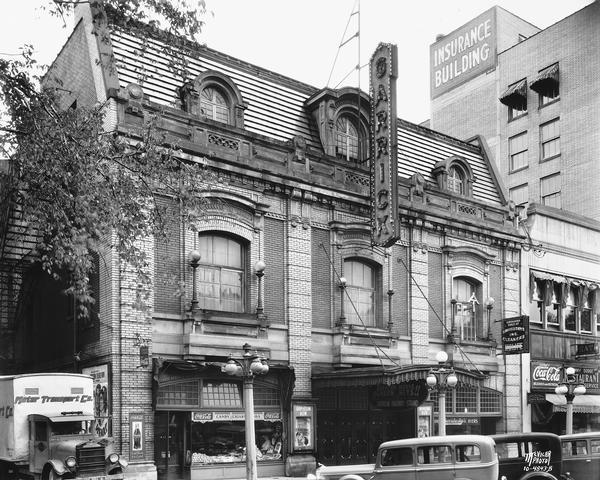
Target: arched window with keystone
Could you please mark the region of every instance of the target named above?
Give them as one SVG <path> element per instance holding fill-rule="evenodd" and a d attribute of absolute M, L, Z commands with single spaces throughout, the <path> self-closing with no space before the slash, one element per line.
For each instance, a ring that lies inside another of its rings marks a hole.
<path fill-rule="evenodd" d="M 217 71 L 210 70 L 200 75 L 193 80 L 184 84 L 179 90 L 183 109 L 192 115 L 202 120 L 206 119 L 240 128 L 244 128 L 244 112 L 248 105 L 244 100 L 236 84 L 226 75 Z"/>

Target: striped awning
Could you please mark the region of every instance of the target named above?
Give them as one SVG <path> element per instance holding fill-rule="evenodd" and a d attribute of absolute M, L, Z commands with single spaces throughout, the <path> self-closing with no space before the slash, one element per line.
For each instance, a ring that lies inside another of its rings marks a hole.
<path fill-rule="evenodd" d="M 579 395 L 574 398 L 573 403 L 573 411 L 576 413 L 600 413 L 600 395 Z M 550 393 L 546 393 L 545 397 L 547 401 L 553 404 L 553 412 L 565 412 L 567 408 L 566 403 L 566 399 L 564 395 L 558 395 Z"/>
<path fill-rule="evenodd" d="M 508 88 L 499 98 L 500 102 L 512 108 L 520 110 L 526 110 L 527 102 L 527 83 L 526 78 L 520 81 L 508 87 Z"/>
<path fill-rule="evenodd" d="M 558 63 L 550 66 L 539 72 L 538 76 L 530 83 L 530 88 L 538 93 L 543 94 L 556 88 L 559 83 L 559 70 Z"/>

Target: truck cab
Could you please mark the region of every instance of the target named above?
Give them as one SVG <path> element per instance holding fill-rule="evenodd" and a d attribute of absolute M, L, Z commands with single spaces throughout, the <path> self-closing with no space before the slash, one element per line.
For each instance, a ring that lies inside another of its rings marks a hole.
<path fill-rule="evenodd" d="M 63 412 L 58 416 L 49 416 L 37 414 L 28 415 L 29 429 L 29 471 L 44 480 L 50 480 L 59 479 L 63 477 L 81 479 L 102 477 L 107 480 L 122 480 L 122 473 L 126 463 L 119 455 L 111 451 L 113 447 L 108 442 L 94 437 L 92 430 L 93 416 L 85 415 L 80 412 Z"/>

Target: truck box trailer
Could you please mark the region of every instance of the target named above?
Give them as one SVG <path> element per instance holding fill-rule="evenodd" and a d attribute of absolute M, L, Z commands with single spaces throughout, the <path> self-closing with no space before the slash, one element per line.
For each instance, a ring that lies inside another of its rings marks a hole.
<path fill-rule="evenodd" d="M 113 451 L 114 443 L 109 439 L 98 439 L 93 433 L 94 410 L 93 381 L 89 375 L 65 373 L 37 373 L 31 374 L 0 376 L 0 479 L 27 478 L 44 480 L 67 479 L 86 480 L 90 479 L 121 480 L 127 462 Z"/>

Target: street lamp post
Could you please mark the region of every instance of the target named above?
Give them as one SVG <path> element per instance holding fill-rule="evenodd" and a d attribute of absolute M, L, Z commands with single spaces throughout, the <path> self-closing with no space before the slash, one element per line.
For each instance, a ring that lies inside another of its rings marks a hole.
<path fill-rule="evenodd" d="M 338 325 L 342 325 L 346 323 L 345 308 L 345 297 L 347 285 L 347 281 L 345 277 L 340 277 L 339 279 L 340 297 L 341 301 L 340 308 L 340 315 Z"/>
<path fill-rule="evenodd" d="M 200 252 L 196 250 L 191 250 L 188 255 L 188 260 L 190 265 L 192 269 L 192 298 L 191 302 L 190 311 L 192 322 L 192 333 L 196 333 L 196 315 L 198 307 L 197 286 L 196 275 L 196 271 L 199 265 L 200 260 L 201 256 Z"/>
<path fill-rule="evenodd" d="M 266 266 L 265 262 L 259 259 L 255 264 L 255 275 L 257 276 L 258 282 L 257 303 L 256 312 L 258 317 L 264 316 L 263 296 L 264 296 L 263 278 Z"/>
<path fill-rule="evenodd" d="M 247 343 L 242 346 L 244 353 L 240 359 L 230 357 L 223 370 L 229 375 L 243 377 L 243 401 L 245 417 L 246 461 L 246 476 L 247 480 L 257 480 L 256 447 L 254 420 L 253 382 L 255 375 L 265 375 L 270 370 L 265 358 L 255 353 L 251 353 L 251 346 Z"/>
<path fill-rule="evenodd" d="M 485 304 L 487 312 L 487 339 L 488 341 L 492 341 L 493 339 L 491 313 L 494 306 L 495 300 L 493 297 L 488 297 L 488 298 L 485 302 Z"/>
<path fill-rule="evenodd" d="M 562 381 L 555 389 L 555 393 L 558 395 L 564 395 L 566 399 L 566 434 L 573 434 L 573 401 L 576 396 L 585 394 L 586 390 L 585 386 L 579 383 L 578 383 L 574 367 L 563 368 L 562 369 Z"/>
<path fill-rule="evenodd" d="M 458 382 L 458 379 L 452 366 L 447 364 L 448 356 L 446 352 L 442 350 L 437 353 L 436 358 L 439 368 L 431 368 L 426 379 L 426 383 L 430 389 L 437 388 L 438 394 L 439 428 L 439 435 L 446 435 L 446 404 L 445 399 L 447 390 L 455 387 Z"/>

